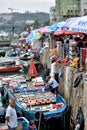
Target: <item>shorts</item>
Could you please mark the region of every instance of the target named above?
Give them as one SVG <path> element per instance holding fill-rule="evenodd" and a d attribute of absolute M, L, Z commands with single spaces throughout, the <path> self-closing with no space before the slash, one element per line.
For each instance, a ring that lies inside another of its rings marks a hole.
<path fill-rule="evenodd" d="M 16 128 L 12 128 L 9 126 L 8 125 L 8 130 L 16 130 Z"/>

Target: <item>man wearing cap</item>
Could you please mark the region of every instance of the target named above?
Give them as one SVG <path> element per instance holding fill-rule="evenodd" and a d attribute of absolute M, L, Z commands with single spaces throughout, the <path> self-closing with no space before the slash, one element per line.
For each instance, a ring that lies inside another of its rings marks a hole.
<path fill-rule="evenodd" d="M 49 86 L 50 91 L 56 94 L 58 93 L 58 89 L 59 85 L 57 81 L 56 81 L 52 75 L 50 77 L 49 75 L 46 79 L 47 83 L 45 86 L 45 87 L 48 86 Z"/>
<path fill-rule="evenodd" d="M 34 120 L 30 120 L 28 128 L 25 130 L 37 130 L 36 127 Z"/>

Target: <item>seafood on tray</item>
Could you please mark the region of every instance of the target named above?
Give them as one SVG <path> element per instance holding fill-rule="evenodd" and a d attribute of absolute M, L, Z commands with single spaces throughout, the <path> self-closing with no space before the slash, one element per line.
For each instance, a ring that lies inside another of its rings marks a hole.
<path fill-rule="evenodd" d="M 21 95 L 20 93 L 19 96 L 17 93 L 17 101 L 22 104 L 24 103 L 28 106 L 32 106 L 43 105 L 52 103 L 56 103 L 56 96 L 50 92 L 45 92 L 47 93 L 41 92 L 43 93 L 35 93 L 33 94 L 31 93 L 27 95 L 26 94 L 22 95 L 24 94 Z M 16 96 L 16 95 L 15 94 L 15 96 Z"/>

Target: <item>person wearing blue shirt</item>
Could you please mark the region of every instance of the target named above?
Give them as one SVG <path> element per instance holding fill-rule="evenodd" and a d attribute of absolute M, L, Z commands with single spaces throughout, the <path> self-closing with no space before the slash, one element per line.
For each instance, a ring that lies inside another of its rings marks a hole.
<path fill-rule="evenodd" d="M 48 76 L 46 79 L 48 83 L 44 86 L 49 86 L 50 91 L 56 94 L 58 93 L 58 89 L 59 85 L 57 81 L 51 76 Z"/>
<path fill-rule="evenodd" d="M 30 120 L 28 128 L 24 129 L 27 130 L 37 130 L 36 127 L 34 120 Z"/>

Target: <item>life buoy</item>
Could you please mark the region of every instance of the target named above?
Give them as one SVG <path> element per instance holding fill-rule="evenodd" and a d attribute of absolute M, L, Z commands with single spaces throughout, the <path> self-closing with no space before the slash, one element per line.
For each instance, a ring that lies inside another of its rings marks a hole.
<path fill-rule="evenodd" d="M 82 79 L 82 74 L 81 74 L 77 76 L 73 84 L 73 87 L 76 88 L 79 84 Z"/>
<path fill-rule="evenodd" d="M 74 122 L 76 122 L 76 126 L 79 125 L 79 130 L 83 130 L 84 128 L 84 116 L 82 111 L 81 110 L 77 113 L 76 117 L 76 121 Z"/>

